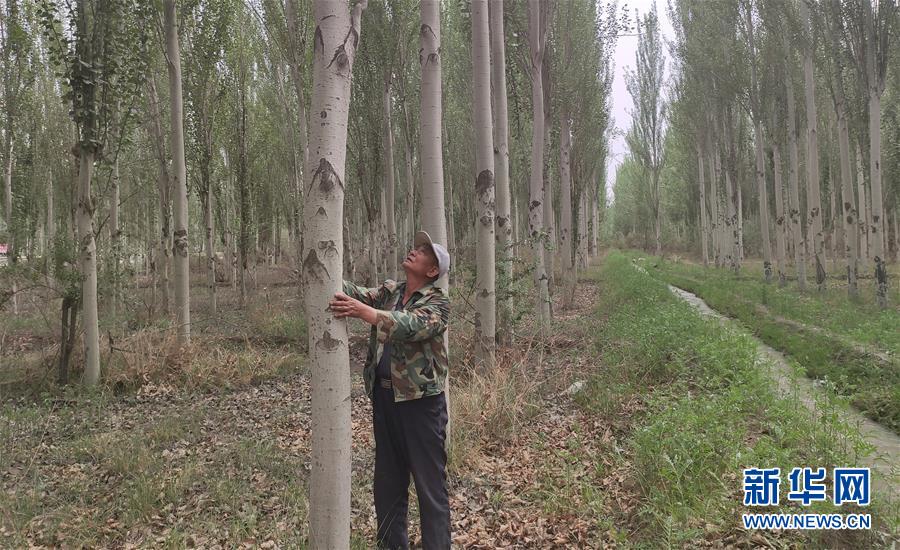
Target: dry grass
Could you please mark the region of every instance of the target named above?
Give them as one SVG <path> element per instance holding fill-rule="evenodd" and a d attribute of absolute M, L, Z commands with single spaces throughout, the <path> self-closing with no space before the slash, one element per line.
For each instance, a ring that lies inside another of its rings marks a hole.
<path fill-rule="evenodd" d="M 450 418 L 455 425 L 451 431 L 449 463 L 452 472 L 475 465 L 483 453 L 517 440 L 524 431 L 531 429 L 532 422 L 544 409 L 543 400 L 560 394 L 578 379 L 583 380 L 590 375 L 591 366 L 587 362 L 584 346 L 589 341 L 590 324 L 583 322 L 596 304 L 596 285 L 585 282 L 578 285 L 573 308 L 565 310 L 557 303 L 554 320 L 542 336 L 535 329 L 533 315 L 525 316 L 514 345 L 498 350 L 495 368 L 490 370 L 479 369 L 471 350 L 475 349 L 472 332 L 454 331 L 451 358 Z"/>

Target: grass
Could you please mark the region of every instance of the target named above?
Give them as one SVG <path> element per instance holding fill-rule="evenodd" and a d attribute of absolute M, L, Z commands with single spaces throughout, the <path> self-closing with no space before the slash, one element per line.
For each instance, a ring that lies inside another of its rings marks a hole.
<path fill-rule="evenodd" d="M 812 290 L 802 293 L 793 288 L 781 288 L 754 278 L 735 278 L 733 274 L 680 263 L 644 262 L 652 275 L 700 296 L 713 308 L 740 321 L 757 336 L 771 346 L 786 353 L 799 364 L 808 377 L 832 383 L 839 394 L 846 397 L 869 417 L 900 433 L 900 330 L 900 311 L 895 309 L 879 310 L 872 304 L 850 302 L 841 291 L 833 290 L 821 295 Z"/>
<path fill-rule="evenodd" d="M 789 468 L 804 465 L 829 466 L 855 462 L 857 449 L 865 449 L 851 429 L 832 418 L 825 426 L 812 422 L 804 406 L 779 397 L 755 360 L 755 345 L 748 335 L 721 327 L 717 322 L 705 319 L 671 295 L 663 283 L 633 267 L 628 256 L 611 252 L 597 277 L 601 286 L 603 321 L 595 342 L 604 367 L 577 398 L 582 407 L 603 418 L 627 440 L 626 450 L 609 459 L 629 464 L 630 477 L 640 504 L 627 515 L 633 523 L 638 540 L 658 546 L 694 546 L 699 538 L 724 542 L 735 531 L 742 510 L 741 468 L 755 466 Z M 810 545 L 845 545 L 826 534 L 809 533 L 763 534 L 768 538 L 784 538 Z M 896 510 L 875 507 L 873 511 L 882 530 L 897 530 Z M 872 533 L 853 533 L 850 544 L 859 548 L 877 543 Z"/>

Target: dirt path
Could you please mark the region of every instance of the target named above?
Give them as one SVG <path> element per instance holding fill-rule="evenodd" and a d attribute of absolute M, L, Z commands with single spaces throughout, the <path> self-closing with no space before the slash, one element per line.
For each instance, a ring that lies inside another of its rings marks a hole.
<path fill-rule="evenodd" d="M 842 420 L 851 426 L 857 426 L 864 439 L 875 448 L 874 452 L 862 460 L 860 466 L 868 466 L 880 474 L 872 482 L 877 495 L 887 495 L 894 501 L 900 494 L 900 439 L 897 435 L 870 419 L 854 408 L 848 407 L 840 412 Z M 817 417 L 827 413 L 819 409 L 818 403 L 826 396 L 811 379 L 796 376 L 783 354 L 751 335 L 757 344 L 761 358 L 769 365 L 768 373 L 777 384 L 781 394 L 798 399 Z M 718 319 L 724 325 L 734 327 L 732 320 L 709 307 L 701 298 L 685 290 L 669 285 L 671 291 L 704 315 Z"/>

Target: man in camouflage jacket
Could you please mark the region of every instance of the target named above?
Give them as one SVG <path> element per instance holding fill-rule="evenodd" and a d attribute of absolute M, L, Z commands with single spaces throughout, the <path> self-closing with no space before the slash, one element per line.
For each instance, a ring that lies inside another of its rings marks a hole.
<path fill-rule="evenodd" d="M 447 413 L 444 391 L 448 370 L 448 360 L 443 340 L 449 319 L 449 303 L 446 291 L 435 283 L 449 271 L 450 258 L 444 247 L 431 241 L 427 233 L 419 231 L 416 235 L 413 248 L 401 264 L 406 274 L 405 282 L 389 280 L 374 288 L 366 288 L 344 281 L 342 293 L 337 293 L 330 306 L 336 317 L 356 317 L 372 325 L 366 363 L 363 373 L 367 393 L 373 401 L 373 421 L 376 445 L 374 496 L 378 523 L 377 542 L 379 548 L 408 548 L 407 523 L 409 475 L 413 476 L 419 501 L 423 549 L 450 549 L 450 516 L 446 474 L 446 453 L 445 448 Z"/>

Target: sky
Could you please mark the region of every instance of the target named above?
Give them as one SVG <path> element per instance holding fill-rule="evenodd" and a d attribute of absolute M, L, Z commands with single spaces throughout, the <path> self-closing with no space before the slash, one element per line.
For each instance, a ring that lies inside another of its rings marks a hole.
<path fill-rule="evenodd" d="M 607 197 L 612 200 L 612 188 L 617 168 L 627 154 L 627 146 L 625 142 L 624 135 L 630 125 L 632 105 L 632 99 L 627 90 L 625 79 L 626 70 L 634 70 L 638 40 L 637 36 L 621 36 L 618 40 L 614 58 L 614 79 L 613 83 L 612 112 L 616 133 L 610 142 L 610 157 L 607 163 Z M 627 5 L 632 15 L 636 9 L 641 17 L 652 8 L 655 2 L 663 38 L 670 41 L 674 36 L 674 32 L 666 10 L 666 0 L 628 0 Z M 668 46 L 664 46 L 664 51 L 667 58 L 666 65 L 667 80 L 670 74 L 671 64 L 669 57 Z"/>

